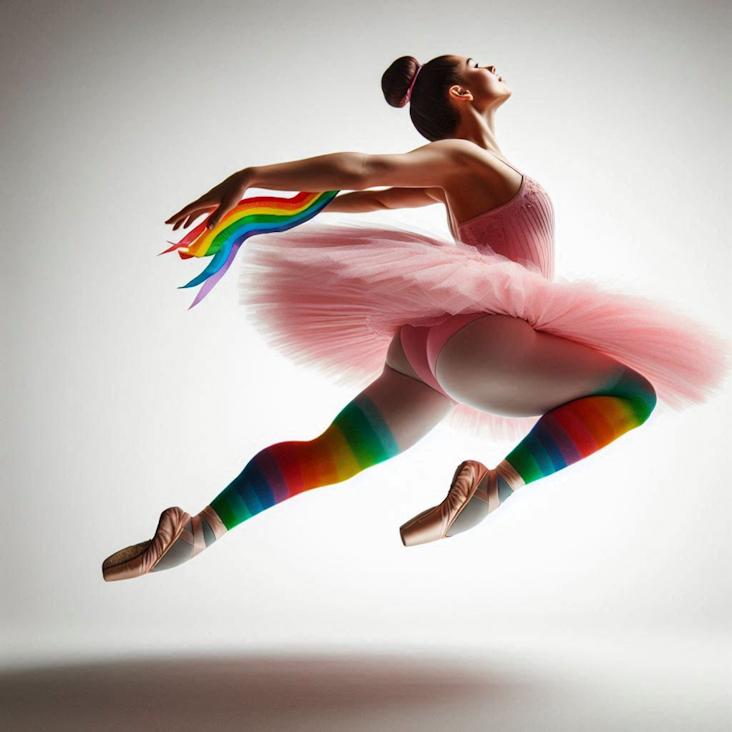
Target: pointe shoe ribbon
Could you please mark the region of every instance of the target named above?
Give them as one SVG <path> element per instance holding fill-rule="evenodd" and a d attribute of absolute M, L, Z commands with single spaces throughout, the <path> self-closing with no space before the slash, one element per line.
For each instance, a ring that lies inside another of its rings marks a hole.
<path fill-rule="evenodd" d="M 113 581 L 134 578 L 147 574 L 152 571 L 183 532 L 191 518 L 189 514 L 178 507 L 171 507 L 162 512 L 155 534 L 151 540 L 127 547 L 109 556 L 102 564 L 103 576 L 105 581 Z M 195 550 L 201 551 L 200 544 L 195 543 L 195 535 L 190 538 Z M 202 541 L 203 534 L 202 530 L 194 533 L 200 536 Z"/>
<path fill-rule="evenodd" d="M 200 512 L 211 528 L 217 541 L 225 535 L 228 530 L 216 512 L 209 506 L 207 506 Z"/>
<path fill-rule="evenodd" d="M 451 537 L 474 526 L 500 505 L 497 484 L 497 472 L 490 470 L 479 461 L 465 460 L 457 467 L 448 494 L 441 504 L 426 510 L 411 519 L 400 527 L 400 535 L 405 546 L 412 546 Z"/>

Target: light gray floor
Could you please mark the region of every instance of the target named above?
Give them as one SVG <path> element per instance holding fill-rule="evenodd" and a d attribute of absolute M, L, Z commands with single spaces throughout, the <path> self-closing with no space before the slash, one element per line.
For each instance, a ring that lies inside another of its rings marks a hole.
<path fill-rule="evenodd" d="M 729 645 L 710 643 L 647 644 L 635 639 L 598 644 L 577 639 L 574 643 L 542 648 L 533 643 L 492 648 L 420 652 L 413 647 L 389 652 L 241 652 L 225 655 L 182 654 L 92 661 L 0 672 L 0 728 L 19 732 L 27 730 L 115 731 L 120 730 L 286 730 L 294 732 L 389 730 L 429 732 L 446 729 L 515 732 L 647 730 L 717 732 L 731 729 Z"/>

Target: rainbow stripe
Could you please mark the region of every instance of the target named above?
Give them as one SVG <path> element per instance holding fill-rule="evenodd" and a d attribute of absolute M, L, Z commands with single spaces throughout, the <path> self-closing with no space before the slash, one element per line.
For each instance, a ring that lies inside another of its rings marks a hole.
<path fill-rule="evenodd" d="M 514 491 L 523 485 L 536 481 L 591 455 L 647 420 L 656 405 L 656 393 L 650 382 L 640 374 L 627 368 L 614 383 L 610 382 L 594 394 L 573 400 L 557 407 L 544 414 L 524 439 L 506 457 L 497 468 L 503 475 Z"/>
<path fill-rule="evenodd" d="M 228 530 L 270 507 L 308 490 L 345 481 L 365 469 L 399 454 L 400 449 L 392 430 L 374 402 L 363 392 L 341 410 L 324 434 L 310 441 L 291 441 L 274 444 L 263 449 L 250 460 L 240 474 L 210 504 Z"/>
<path fill-rule="evenodd" d="M 213 256 L 212 261 L 203 272 L 179 289 L 203 284 L 189 310 L 205 297 L 230 267 L 239 248 L 246 239 L 257 234 L 283 231 L 296 227 L 321 212 L 340 191 L 300 192 L 290 198 L 259 196 L 243 199 L 221 219 L 217 226 L 210 230 L 205 227 L 209 217 L 184 236 L 178 243 L 168 242 L 173 245 L 159 254 L 178 250 L 181 258 Z"/>

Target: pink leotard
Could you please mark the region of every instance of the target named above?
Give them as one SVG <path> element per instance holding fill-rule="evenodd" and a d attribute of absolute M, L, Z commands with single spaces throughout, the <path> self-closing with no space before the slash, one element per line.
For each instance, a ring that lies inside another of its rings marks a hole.
<path fill-rule="evenodd" d="M 554 272 L 554 212 L 551 200 L 545 190 L 529 176 L 522 174 L 521 185 L 516 195 L 507 202 L 458 224 L 458 240 L 479 249 L 486 245 L 495 252 L 517 262 L 536 266 L 545 278 L 552 280 Z M 435 375 L 437 358 L 442 347 L 453 334 L 473 320 L 485 316 L 487 312 L 474 312 L 452 316 L 434 326 L 420 327 L 405 325 L 400 328 L 401 343 L 407 360 L 422 380 L 457 404 L 440 386 Z"/>

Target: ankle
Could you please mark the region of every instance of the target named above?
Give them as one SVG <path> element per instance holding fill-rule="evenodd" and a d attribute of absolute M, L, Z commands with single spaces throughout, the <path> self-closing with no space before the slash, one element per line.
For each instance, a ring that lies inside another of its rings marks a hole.
<path fill-rule="evenodd" d="M 197 514 L 196 518 L 201 520 L 206 549 L 208 547 L 226 534 L 228 530 L 212 507 L 208 505 Z"/>
<path fill-rule="evenodd" d="M 497 465 L 495 469 L 498 474 L 498 481 L 499 493 L 507 495 L 514 493 L 520 488 L 525 485 L 525 481 L 512 465 L 505 459 Z"/>
<path fill-rule="evenodd" d="M 189 561 L 197 556 L 223 536 L 227 530 L 216 513 L 208 506 L 199 513 L 190 517 L 180 535 L 158 562 L 152 571 L 156 572 L 171 569 Z"/>

